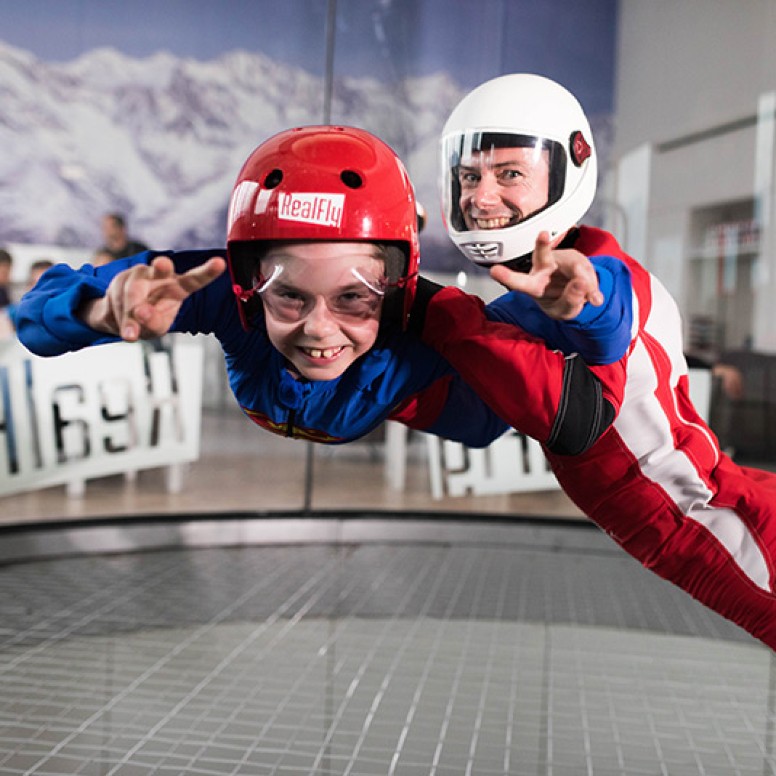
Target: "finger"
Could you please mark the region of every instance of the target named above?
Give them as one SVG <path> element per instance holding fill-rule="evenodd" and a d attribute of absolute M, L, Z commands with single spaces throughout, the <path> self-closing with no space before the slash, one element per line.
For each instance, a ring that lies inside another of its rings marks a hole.
<path fill-rule="evenodd" d="M 543 230 L 537 237 L 534 250 L 532 256 L 532 268 L 531 272 L 542 272 L 555 269 L 557 263 L 553 254 L 549 232 Z"/>
<path fill-rule="evenodd" d="M 192 293 L 206 286 L 222 274 L 226 268 L 226 263 L 223 257 L 211 257 L 207 262 L 188 271 L 181 276 L 181 284 L 188 293 Z"/>
<path fill-rule="evenodd" d="M 581 312 L 588 298 L 588 290 L 584 282 L 576 280 L 571 280 L 565 287 L 555 304 L 556 313 L 562 318 L 567 319 L 575 317 Z"/>
<path fill-rule="evenodd" d="M 175 274 L 175 267 L 173 261 L 167 256 L 158 256 L 153 259 L 148 266 L 150 267 L 152 271 L 150 280 L 161 280 L 169 278 Z"/>
<path fill-rule="evenodd" d="M 160 337 L 167 333 L 180 308 L 180 301 L 165 299 L 155 304 L 144 302 L 133 309 L 131 319 L 139 328 L 138 338 L 147 339 L 155 337 Z"/>
<path fill-rule="evenodd" d="M 594 306 L 601 306 L 604 301 L 604 297 L 599 287 L 598 277 L 592 265 L 581 265 L 571 281 L 578 286 L 578 290 L 583 292 L 585 301 L 589 302 Z"/>
<path fill-rule="evenodd" d="M 101 304 L 95 305 L 91 312 L 96 317 L 89 323 L 100 331 L 109 331 L 115 335 L 133 342 L 137 337 L 137 332 L 132 326 L 125 328 L 128 321 L 127 293 L 129 280 L 134 274 L 134 269 L 127 269 L 116 275 L 111 281 Z"/>
<path fill-rule="evenodd" d="M 597 287 L 594 291 L 590 292 L 587 296 L 587 301 L 592 305 L 598 307 L 604 304 L 605 299 L 603 294 Z"/>
<path fill-rule="evenodd" d="M 169 271 L 169 266 L 163 261 L 159 262 L 155 261 L 148 265 L 142 264 L 133 266 L 117 275 L 109 289 L 112 293 L 113 302 L 112 304 L 117 323 L 120 336 L 127 341 L 135 341 L 141 337 L 141 328 L 134 316 L 134 310 L 141 304 L 146 302 L 153 279 L 165 276 Z"/>
<path fill-rule="evenodd" d="M 598 277 L 595 268 L 588 258 L 578 251 L 572 249 L 568 250 L 558 250 L 554 252 L 557 263 L 557 276 L 559 280 L 565 278 L 567 283 L 576 280 L 586 287 L 587 300 L 597 307 L 604 303 L 604 298 L 599 289 Z"/>
<path fill-rule="evenodd" d="M 169 299 L 181 302 L 190 295 L 209 284 L 223 273 L 226 267 L 226 263 L 222 257 L 213 257 L 203 264 L 195 267 L 179 275 L 174 273 L 155 285 L 148 295 L 147 301 L 154 305 L 163 299 Z"/>
<path fill-rule="evenodd" d="M 139 340 L 141 328 L 139 323 L 131 317 L 128 316 L 122 323 L 120 331 L 120 335 L 123 340 L 129 342 L 133 342 Z"/>
<path fill-rule="evenodd" d="M 494 265 L 490 270 L 491 277 L 506 288 L 510 290 L 519 291 L 527 294 L 535 298 L 541 297 L 544 293 L 550 280 L 551 276 L 547 271 L 540 274 L 528 274 L 515 271 L 503 265 Z"/>
<path fill-rule="evenodd" d="M 598 282 L 598 278 L 594 270 L 581 266 L 575 268 L 565 284 L 565 288 L 575 297 L 581 295 L 584 301 L 599 307 L 603 302 L 603 296 L 599 289 Z"/>
<path fill-rule="evenodd" d="M 174 275 L 174 266 L 170 258 L 161 256 L 156 258 L 148 265 L 142 264 L 131 267 L 126 273 L 126 278 L 123 283 L 122 297 L 124 317 L 128 315 L 139 305 L 147 300 L 152 290 L 162 284 Z"/>

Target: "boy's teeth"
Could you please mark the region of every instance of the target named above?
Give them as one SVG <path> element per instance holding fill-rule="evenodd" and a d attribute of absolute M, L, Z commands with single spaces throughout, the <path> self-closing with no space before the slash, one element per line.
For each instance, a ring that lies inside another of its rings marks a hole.
<path fill-rule="evenodd" d="M 320 349 L 309 348 L 308 351 L 309 355 L 314 358 L 330 358 L 336 354 L 340 348 Z"/>

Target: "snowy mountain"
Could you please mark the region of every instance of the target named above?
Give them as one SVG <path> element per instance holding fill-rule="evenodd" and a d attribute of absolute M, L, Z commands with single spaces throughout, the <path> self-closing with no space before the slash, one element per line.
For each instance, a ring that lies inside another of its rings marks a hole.
<path fill-rule="evenodd" d="M 127 213 L 133 234 L 158 248 L 218 246 L 224 242 L 226 204 L 237 172 L 250 151 L 270 135 L 289 126 L 322 122 L 324 91 L 323 79 L 298 69 L 281 66 L 258 53 L 234 51 L 208 62 L 177 58 L 164 52 L 145 59 L 133 59 L 111 49 L 95 49 L 69 63 L 49 63 L 0 42 L 0 149 L 0 242 L 27 242 L 82 246 L 90 251 L 100 242 L 99 218 L 108 209 Z M 344 78 L 335 83 L 331 121 L 360 126 L 378 134 L 402 156 L 428 209 L 436 212 L 436 142 L 446 116 L 463 93 L 448 77 L 442 75 L 390 85 L 370 79 Z"/>
<path fill-rule="evenodd" d="M 249 152 L 273 133 L 294 126 L 323 121 L 324 80 L 303 70 L 283 66 L 258 53 L 234 50 L 212 61 L 185 60 L 163 52 L 144 59 L 131 58 L 113 49 L 95 49 L 68 63 L 49 63 L 0 41 L 0 237 L 0 243 L 29 243 L 84 247 L 86 260 L 100 241 L 99 216 L 115 209 L 128 215 L 132 235 L 159 249 L 218 246 L 224 244 L 227 203 L 235 177 Z M 437 191 L 437 144 L 443 123 L 464 92 L 446 73 L 392 83 L 346 76 L 335 81 L 330 121 L 370 129 L 393 147 L 405 162 L 429 217 L 423 238 L 424 266 L 452 271 L 467 265 L 443 232 Z M 611 117 L 594 117 L 592 122 L 603 170 L 611 137 Z"/>

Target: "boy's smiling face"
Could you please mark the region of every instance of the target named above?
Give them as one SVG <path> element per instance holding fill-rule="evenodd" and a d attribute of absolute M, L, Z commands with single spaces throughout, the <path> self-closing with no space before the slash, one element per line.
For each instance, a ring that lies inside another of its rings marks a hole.
<path fill-rule="evenodd" d="M 263 282 L 260 292 L 264 309 L 267 334 L 274 347 L 283 354 L 297 375 L 312 380 L 330 380 L 339 377 L 358 358 L 372 348 L 376 340 L 380 322 L 384 263 L 371 243 L 341 242 L 302 242 L 275 245 L 259 263 Z"/>

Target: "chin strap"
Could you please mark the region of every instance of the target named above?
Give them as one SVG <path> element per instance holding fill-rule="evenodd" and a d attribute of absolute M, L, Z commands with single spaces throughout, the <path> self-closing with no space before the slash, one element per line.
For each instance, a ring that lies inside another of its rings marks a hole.
<path fill-rule="evenodd" d="M 532 267 L 532 261 L 533 253 L 528 253 L 519 257 L 508 260 L 502 263 L 511 270 L 525 274 L 529 273 Z M 578 227 L 573 227 L 568 230 L 556 249 L 563 250 L 572 248 L 576 242 L 579 232 Z"/>
<path fill-rule="evenodd" d="M 502 263 L 503 265 L 508 267 L 510 270 L 525 274 L 529 273 L 532 267 L 532 253 L 529 253 L 517 258 L 511 259 Z"/>

